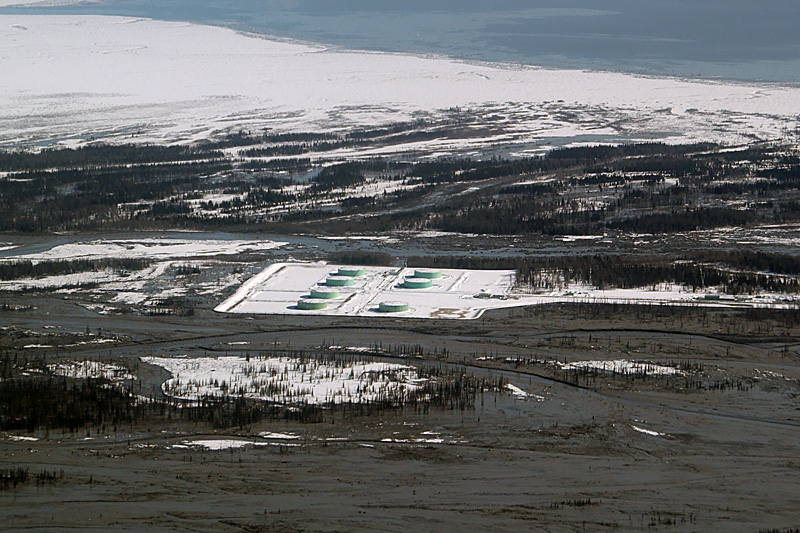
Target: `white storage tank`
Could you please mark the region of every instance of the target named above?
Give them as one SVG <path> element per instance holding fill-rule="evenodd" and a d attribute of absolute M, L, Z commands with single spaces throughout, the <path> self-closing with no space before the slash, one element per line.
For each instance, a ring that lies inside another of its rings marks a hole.
<path fill-rule="evenodd" d="M 393 301 L 389 301 L 385 302 L 379 302 L 379 311 L 383 313 L 395 313 L 404 312 L 409 310 L 409 305 L 407 302 Z"/>

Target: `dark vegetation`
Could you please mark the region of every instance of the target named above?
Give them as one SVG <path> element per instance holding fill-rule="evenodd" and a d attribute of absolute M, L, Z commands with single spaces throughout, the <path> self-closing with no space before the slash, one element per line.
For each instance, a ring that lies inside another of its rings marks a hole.
<path fill-rule="evenodd" d="M 232 390 L 225 394 L 204 396 L 197 401 L 187 401 L 167 396 L 143 400 L 134 393 L 140 392 L 138 382 L 114 383 L 104 378 L 71 378 L 52 375 L 42 358 L 31 359 L 16 352 L 6 351 L 0 358 L 0 431 L 52 432 L 57 430 L 73 433 L 92 427 L 104 432 L 152 420 L 171 420 L 207 424 L 215 428 L 245 427 L 263 420 L 291 420 L 306 423 L 315 423 L 391 410 L 410 409 L 424 413 L 431 409 L 463 410 L 474 408 L 478 394 L 500 390 L 503 385 L 502 379 L 477 378 L 463 371 L 445 370 L 435 367 L 418 367 L 418 377 L 426 380 L 416 389 L 402 388 L 376 400 L 347 402 L 335 405 L 313 405 L 299 400 L 291 405 L 278 404 L 246 398 Z M 287 356 L 295 358 L 300 362 L 316 359 L 338 364 L 362 359 L 352 355 L 312 354 L 297 350 L 265 353 L 258 356 Z M 135 372 L 139 365 L 133 362 L 131 370 Z"/>
<path fill-rule="evenodd" d="M 37 486 L 56 483 L 56 481 L 64 479 L 65 475 L 64 469 L 51 471 L 43 469 L 38 473 L 31 477 L 29 473 L 29 468 L 15 467 L 17 468 L 0 469 L 0 490 L 16 489 L 17 485 L 28 483 L 31 479 L 35 480 Z"/>
<path fill-rule="evenodd" d="M 299 224 L 316 226 L 333 232 L 428 228 L 456 232 L 502 234 L 596 234 L 604 231 L 655 232 L 686 231 L 724 226 L 800 220 L 800 160 L 769 147 L 719 153 L 709 144 L 671 146 L 659 143 L 558 149 L 545 156 L 511 160 L 450 158 L 420 162 L 374 159 L 317 167 L 305 155 L 313 151 L 370 143 L 377 144 L 432 134 L 425 122 L 346 134 L 236 134 L 226 140 L 186 147 L 96 145 L 84 148 L 0 154 L 0 170 L 11 174 L 0 183 L 0 231 L 47 231 L 71 229 L 127 229 L 173 227 L 280 230 Z M 401 186 L 395 192 L 357 197 L 346 191 L 370 180 L 392 181 Z M 476 194 L 436 194 L 463 182 L 482 185 Z M 236 159 L 219 150 L 231 146 L 249 147 Z M 332 214 L 355 215 L 368 213 L 373 216 L 330 219 Z M 297 180 L 308 180 L 309 187 L 288 189 Z M 422 206 L 435 194 L 436 210 Z M 445 135 L 447 130 L 435 130 L 436 135 Z"/>
<path fill-rule="evenodd" d="M 245 229 L 249 227 L 319 220 L 334 212 L 353 213 L 382 210 L 418 200 L 441 185 L 552 171 L 613 159 L 654 154 L 678 158 L 708 146 L 672 147 L 661 144 L 557 150 L 548 156 L 509 161 L 495 160 L 447 159 L 433 162 L 415 163 L 379 159 L 328 166 L 315 173 L 310 158 L 268 159 L 277 156 L 302 156 L 316 150 L 414 140 L 447 134 L 445 129 L 429 131 L 424 121 L 344 134 L 235 134 L 225 140 L 186 147 L 139 145 L 110 146 L 101 144 L 75 149 L 0 153 L 0 171 L 10 173 L 0 184 L 0 231 L 36 232 L 40 231 L 180 227 Z M 406 186 L 397 192 L 364 198 L 352 197 L 342 190 L 364 183 L 368 179 L 396 180 Z M 311 188 L 290 192 L 283 188 L 304 175 L 311 178 Z M 242 158 L 233 158 L 220 151 L 221 147 L 258 146 L 242 151 Z M 450 222 L 427 221 L 429 225 L 440 227 L 460 225 L 457 212 Z M 336 208 L 315 206 L 333 200 Z M 403 226 L 421 225 L 407 219 Z M 206 193 L 216 199 L 202 200 Z M 408 217 L 418 218 L 412 211 Z"/>
<path fill-rule="evenodd" d="M 87 272 L 96 272 L 106 270 L 111 270 L 119 274 L 140 270 L 148 266 L 151 261 L 143 259 L 121 258 L 104 258 L 102 259 L 84 259 L 62 260 L 42 261 L 34 263 L 30 261 L 0 262 L 0 280 L 11 280 L 23 278 L 37 278 L 49 276 L 63 275 Z"/>
<path fill-rule="evenodd" d="M 335 263 L 349 265 L 380 266 L 390 266 L 397 262 L 395 258 L 389 254 L 384 252 L 360 251 L 344 251 L 331 254 L 328 256 L 330 263 Z"/>
<path fill-rule="evenodd" d="M 667 256 L 640 256 L 618 255 L 523 257 L 415 256 L 408 258 L 408 266 L 433 268 L 492 269 L 516 270 L 518 285 L 533 290 L 551 290 L 575 282 L 590 284 L 600 289 L 645 287 L 666 283 L 680 284 L 697 290 L 720 286 L 726 294 L 748 294 L 764 291 L 800 293 L 800 257 L 794 255 L 748 251 L 726 251 L 706 250 L 696 252 L 671 254 Z"/>
<path fill-rule="evenodd" d="M 343 134 L 281 133 L 239 133 L 222 140 L 185 147 L 96 145 L 86 148 L 0 154 L 0 171 L 10 173 L 0 184 L 0 231 L 37 232 L 41 231 L 188 228 L 215 230 L 320 233 L 336 235 L 411 230 L 432 230 L 485 235 L 574 235 L 669 234 L 717 228 L 800 222 L 800 158 L 777 146 L 755 146 L 735 151 L 719 151 L 713 144 L 669 145 L 658 143 L 557 149 L 544 156 L 511 160 L 452 158 L 418 162 L 389 159 L 370 159 L 323 166 L 312 163 L 311 152 L 448 135 L 447 126 L 417 122 Z M 500 259 L 411 258 L 415 266 L 517 269 L 520 282 L 540 289 L 578 281 L 602 287 L 641 287 L 667 281 L 695 288 L 720 287 L 730 295 L 764 291 L 799 293 L 800 260 L 791 254 L 710 251 L 657 257 L 600 256 Z M 138 265 L 114 262 L 71 261 L 63 262 L 0 264 L 0 280 L 109 269 L 134 270 Z M 386 254 L 349 252 L 331 258 L 335 262 L 389 265 L 399 262 Z M 374 194 L 352 191 L 374 181 L 391 182 L 393 192 Z M 236 158 L 220 150 L 232 147 L 244 148 Z"/>

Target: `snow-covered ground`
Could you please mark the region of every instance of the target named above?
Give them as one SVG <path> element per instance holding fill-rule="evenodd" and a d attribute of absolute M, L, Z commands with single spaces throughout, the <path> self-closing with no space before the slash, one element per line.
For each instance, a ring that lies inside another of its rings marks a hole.
<path fill-rule="evenodd" d="M 510 383 L 509 382 L 506 386 L 507 391 L 511 394 L 518 399 L 523 400 L 527 400 L 533 398 L 537 401 L 543 401 L 547 398 L 537 395 L 526 392 L 520 388 Z"/>
<path fill-rule="evenodd" d="M 288 447 L 298 447 L 302 444 L 292 443 L 281 443 L 257 441 L 253 439 L 249 440 L 239 438 L 223 439 L 216 438 L 212 439 L 200 439 L 184 441 L 179 444 L 175 444 L 167 447 L 173 449 L 202 449 L 212 451 L 216 451 L 240 449 L 249 446 L 270 446 L 274 445 Z"/>
<path fill-rule="evenodd" d="M 635 76 L 617 73 L 546 69 L 507 64 L 476 64 L 443 58 L 340 50 L 323 46 L 274 40 L 218 27 L 122 17 L 38 15 L 3 15 L 0 36 L 0 96 L 0 147 L 53 143 L 76 144 L 88 140 L 181 142 L 207 138 L 215 133 L 268 128 L 286 131 L 322 131 L 411 120 L 422 117 L 439 118 L 469 111 L 491 128 L 487 143 L 586 136 L 644 139 L 667 134 L 674 140 L 708 140 L 733 141 L 781 137 L 800 109 L 799 88 Z"/>
<path fill-rule="evenodd" d="M 73 361 L 49 364 L 47 369 L 55 375 L 77 378 L 104 378 L 116 383 L 135 380 L 137 378 L 128 369 L 122 366 L 114 364 L 88 360 L 86 361 Z"/>
<path fill-rule="evenodd" d="M 615 374 L 646 375 L 652 376 L 657 375 L 667 376 L 670 375 L 681 375 L 684 373 L 677 368 L 644 361 L 616 360 L 588 360 L 586 361 L 576 361 L 564 363 L 553 361 L 552 363 L 561 367 L 562 370 L 583 369 L 591 370 L 602 373 Z"/>
<path fill-rule="evenodd" d="M 638 432 L 643 433 L 647 435 L 654 436 L 664 436 L 667 434 L 659 432 L 643 428 L 640 427 L 635 425 L 631 425 L 631 428 Z"/>
<path fill-rule="evenodd" d="M 125 258 L 148 259 L 187 258 L 229 255 L 275 249 L 287 243 L 264 240 L 234 240 L 159 238 L 143 238 L 141 239 L 107 239 L 58 245 L 48 250 L 38 253 L 9 256 L 7 260 L 15 261 L 22 260 L 38 261 L 55 260 Z"/>
<path fill-rule="evenodd" d="M 208 396 L 220 396 L 225 394 L 288 404 L 302 403 L 316 405 L 351 402 L 360 403 L 382 400 L 396 401 L 403 398 L 404 392 L 416 389 L 418 385 L 417 370 L 410 366 L 386 363 L 354 361 L 350 362 L 328 361 L 306 358 L 302 359 L 289 357 L 185 357 L 142 357 L 143 362 L 163 367 L 173 375 L 163 386 L 165 394 L 184 399 L 193 400 Z"/>
<path fill-rule="evenodd" d="M 0 262 L 30 261 L 34 263 L 45 261 L 55 261 L 125 259 L 142 259 L 147 261 L 141 268 L 124 269 L 111 266 L 72 273 L 23 278 L 0 281 L 0 291 L 18 291 L 34 288 L 69 293 L 88 290 L 102 302 L 82 303 L 85 308 L 101 314 L 121 313 L 119 305 L 149 306 L 171 299 L 180 299 L 190 294 L 197 296 L 211 295 L 241 284 L 246 273 L 224 266 L 227 257 L 242 254 L 263 254 L 280 247 L 286 243 L 267 240 L 203 239 L 188 237 L 151 237 L 89 240 L 57 245 L 47 248 L 19 246 L 16 254 L 7 254 Z M 180 268 L 190 268 L 196 275 L 180 275 Z"/>

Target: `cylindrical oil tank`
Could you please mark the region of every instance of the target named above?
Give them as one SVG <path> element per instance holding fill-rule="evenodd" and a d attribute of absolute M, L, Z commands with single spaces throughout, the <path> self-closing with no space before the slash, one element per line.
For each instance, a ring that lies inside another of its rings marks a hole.
<path fill-rule="evenodd" d="M 317 299 L 328 300 L 337 298 L 341 295 L 339 289 L 323 287 L 322 288 L 311 289 L 311 299 Z"/>
<path fill-rule="evenodd" d="M 355 281 L 352 277 L 340 276 L 329 276 L 326 280 L 325 285 L 332 287 L 342 287 L 351 286 L 355 285 Z"/>
<path fill-rule="evenodd" d="M 366 269 L 359 267 L 340 267 L 337 272 L 337 276 L 354 277 L 362 277 L 366 275 Z"/>
<path fill-rule="evenodd" d="M 414 289 L 420 289 L 429 288 L 433 286 L 433 280 L 429 279 L 410 277 L 406 277 L 403 284 L 403 288 Z"/>
<path fill-rule="evenodd" d="M 405 302 L 395 301 L 389 301 L 385 302 L 379 302 L 379 311 L 385 313 L 395 313 L 404 312 L 409 310 L 409 304 Z"/>
<path fill-rule="evenodd" d="M 429 279 L 441 279 L 443 276 L 442 272 L 437 270 L 423 269 L 415 269 L 414 273 L 414 277 L 418 278 Z"/>
<path fill-rule="evenodd" d="M 327 300 L 315 299 L 311 298 L 309 299 L 302 299 L 298 300 L 297 304 L 297 308 L 301 310 L 325 310 L 327 307 Z"/>

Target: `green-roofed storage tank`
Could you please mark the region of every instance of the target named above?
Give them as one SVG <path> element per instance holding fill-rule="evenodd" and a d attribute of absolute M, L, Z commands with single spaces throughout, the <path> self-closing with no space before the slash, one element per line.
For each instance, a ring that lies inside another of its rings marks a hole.
<path fill-rule="evenodd" d="M 417 278 L 411 277 L 406 277 L 402 287 L 412 289 L 420 289 L 429 288 L 433 286 L 433 281 L 430 279 Z"/>
<path fill-rule="evenodd" d="M 340 287 L 351 286 L 355 285 L 355 280 L 350 277 L 340 276 L 329 276 L 326 280 L 325 285 L 332 287 Z"/>
<path fill-rule="evenodd" d="M 300 299 L 297 303 L 297 308 L 301 310 L 325 310 L 327 307 L 327 301 L 318 299 Z"/>
<path fill-rule="evenodd" d="M 441 279 L 443 276 L 442 272 L 437 270 L 423 269 L 416 269 L 414 272 L 414 277 L 418 278 L 429 279 Z"/>
<path fill-rule="evenodd" d="M 385 313 L 395 313 L 404 312 L 409 310 L 409 304 L 405 302 L 393 301 L 387 302 L 379 302 L 379 311 Z"/>
<path fill-rule="evenodd" d="M 311 299 L 321 299 L 326 300 L 338 298 L 340 295 L 340 291 L 337 289 L 324 287 L 324 288 L 311 289 Z"/>
<path fill-rule="evenodd" d="M 356 267 L 340 267 L 337 272 L 337 276 L 356 277 L 362 277 L 366 275 L 366 271 L 364 268 Z"/>

